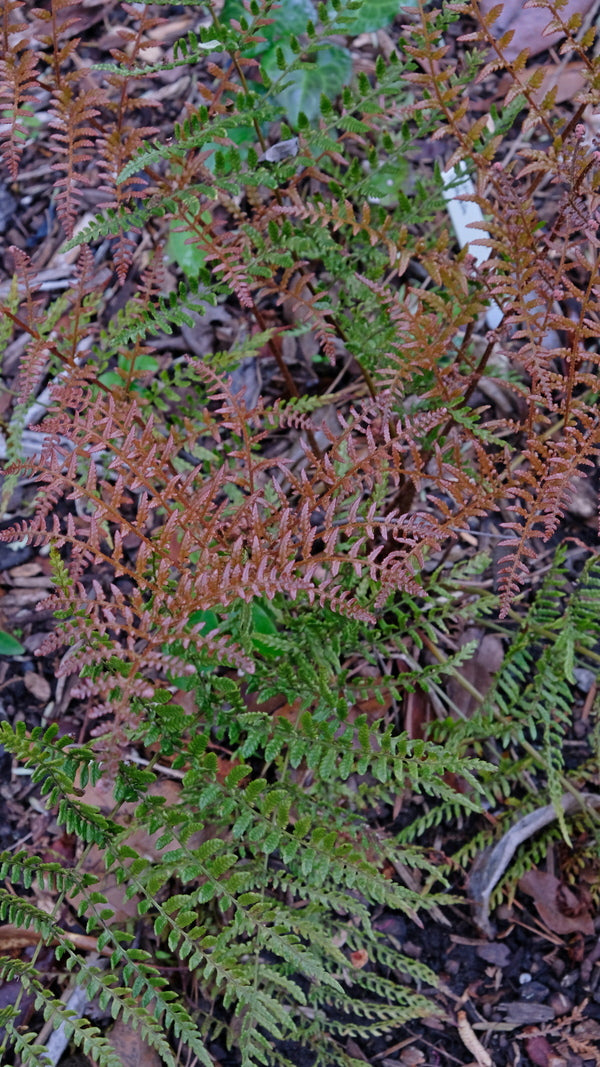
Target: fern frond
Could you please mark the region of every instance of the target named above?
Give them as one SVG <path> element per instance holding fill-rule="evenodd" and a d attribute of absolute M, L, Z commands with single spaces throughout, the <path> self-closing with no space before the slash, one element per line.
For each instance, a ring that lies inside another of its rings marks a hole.
<path fill-rule="evenodd" d="M 43 984 L 37 974 L 33 965 L 14 959 L 0 957 L 0 973 L 5 981 L 18 981 L 22 988 L 34 994 L 36 1008 L 41 1011 L 45 1019 L 62 1023 L 66 1036 L 87 1055 L 92 1055 L 100 1067 L 119 1067 L 122 1059 L 114 1050 L 107 1038 L 101 1035 L 98 1028 L 85 1019 L 81 1019 L 47 988 Z M 51 1064 L 43 1046 L 34 1046 L 31 1040 L 25 1041 L 19 1039 L 18 1032 L 12 1022 L 7 1027 L 7 1033 L 13 1038 L 15 1049 L 19 1052 L 23 1064 Z"/>
<path fill-rule="evenodd" d="M 92 122 L 100 113 L 100 107 L 104 102 L 103 94 L 98 90 L 87 90 L 77 94 L 71 85 L 66 84 L 54 100 L 53 115 L 48 124 L 53 129 L 52 142 L 53 151 L 61 161 L 51 165 L 52 169 L 59 172 L 55 185 L 57 189 L 57 211 L 67 236 L 72 237 L 81 196 L 79 187 L 89 185 L 91 180 L 86 167 L 93 159 L 92 150 L 95 144 L 96 131 Z"/>
<path fill-rule="evenodd" d="M 34 115 L 31 105 L 35 102 L 38 82 L 37 59 L 34 53 L 27 50 L 15 51 L 7 52 L 0 61 L 0 109 L 4 115 L 8 115 L 9 121 L 3 121 L 0 136 L 1 151 L 10 176 L 14 180 L 18 177 L 20 160 L 28 133 L 25 122 Z"/>

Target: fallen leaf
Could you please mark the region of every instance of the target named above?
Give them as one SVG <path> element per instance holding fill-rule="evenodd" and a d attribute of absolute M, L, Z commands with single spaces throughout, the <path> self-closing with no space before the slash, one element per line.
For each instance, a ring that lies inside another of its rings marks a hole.
<path fill-rule="evenodd" d="M 469 877 L 469 888 L 475 919 L 481 931 L 489 938 L 493 938 L 494 931 L 489 919 L 490 899 L 493 889 L 510 864 L 518 846 L 558 818 L 554 805 L 550 804 L 531 812 L 517 821 L 503 836 L 497 843 L 478 854 L 473 864 Z M 559 803 L 566 814 L 578 808 L 579 800 L 568 794 L 564 794 Z M 581 795 L 586 804 L 594 808 L 600 807 L 600 798 L 596 794 L 586 793 Z"/>
<path fill-rule="evenodd" d="M 551 89 L 556 88 L 555 103 L 561 103 L 567 100 L 572 101 L 576 93 L 580 92 L 585 84 L 584 67 L 582 62 L 578 61 L 570 63 L 557 65 L 546 65 L 530 64 L 527 69 L 529 74 L 543 70 L 543 79 L 539 87 L 532 91 L 532 99 L 540 105 L 545 96 Z M 498 97 L 502 98 L 513 84 L 513 77 L 508 73 L 498 81 L 497 90 Z"/>
<path fill-rule="evenodd" d="M 546 1038 L 541 1035 L 530 1038 L 526 1041 L 526 1051 L 529 1058 L 536 1067 L 548 1067 L 549 1061 L 549 1056 L 552 1052 L 552 1048 Z"/>
<path fill-rule="evenodd" d="M 35 945 L 42 940 L 42 934 L 30 928 L 26 929 L 9 924 L 0 926 L 0 947 L 3 953 L 16 952 L 24 948 Z M 93 952 L 97 950 L 97 938 L 89 935 L 81 934 L 71 931 L 61 930 L 61 938 L 68 941 L 76 947 L 84 951 Z M 104 949 L 102 954 L 111 955 L 111 949 Z M 53 939 L 52 944 L 59 944 L 60 938 Z"/>
<path fill-rule="evenodd" d="M 535 1025 L 550 1022 L 554 1019 L 555 1015 L 554 1011 L 550 1005 L 517 1001 L 503 1002 L 498 1004 L 498 1010 L 504 1013 L 504 1025 L 511 1025 L 515 1028 L 530 1025 Z"/>
<path fill-rule="evenodd" d="M 354 968 L 359 969 L 363 968 L 367 964 L 369 957 L 366 950 L 358 950 L 350 953 L 350 960 Z"/>
<path fill-rule="evenodd" d="M 423 1052 L 414 1045 L 411 1045 L 400 1052 L 400 1062 L 408 1067 L 418 1067 L 425 1062 L 426 1058 Z"/>
<path fill-rule="evenodd" d="M 9 575 L 11 580 L 17 583 L 19 579 L 31 578 L 39 575 L 43 572 L 39 562 L 28 562 L 23 564 L 15 566 L 10 569 Z"/>
<path fill-rule="evenodd" d="M 3 981 L 0 985 L 0 1012 L 10 1009 L 16 1013 L 13 1019 L 13 1026 L 20 1027 L 30 1018 L 34 1008 L 35 998 L 33 991 L 27 992 L 21 979 Z"/>
<path fill-rule="evenodd" d="M 420 688 L 406 694 L 404 705 L 404 728 L 410 740 L 421 739 L 425 737 L 427 725 L 432 720 L 432 712 L 431 705 L 427 696 Z"/>
<path fill-rule="evenodd" d="M 367 1058 L 362 1050 L 352 1038 L 348 1038 L 346 1043 L 345 1050 L 348 1055 L 356 1060 L 360 1060 L 368 1063 Z"/>
<path fill-rule="evenodd" d="M 535 869 L 528 872 L 520 879 L 519 886 L 522 891 L 533 898 L 536 909 L 540 917 L 550 930 L 559 935 L 578 933 L 590 935 L 595 932 L 594 921 L 588 909 L 588 903 L 583 892 L 579 895 L 552 874 Z"/>
<path fill-rule="evenodd" d="M 530 1038 L 526 1041 L 526 1051 L 529 1058 L 536 1067 L 558 1067 L 565 1062 L 555 1051 L 543 1035 L 537 1035 Z"/>
<path fill-rule="evenodd" d="M 138 1030 L 134 1029 L 120 1018 L 106 1037 L 120 1058 L 123 1067 L 161 1067 L 162 1061 L 157 1052 L 143 1040 Z"/>
<path fill-rule="evenodd" d="M 514 30 L 513 38 L 502 51 L 507 60 L 515 60 L 525 45 L 532 57 L 550 48 L 565 36 L 560 32 L 545 33 L 546 28 L 553 19 L 547 8 L 529 7 L 526 0 L 505 0 L 500 16 L 492 25 L 491 29 L 494 35 L 498 39 L 509 30 Z M 572 15 L 579 13 L 583 18 L 596 0 L 567 0 L 566 5 L 559 10 L 562 21 L 567 22 Z M 497 0 L 481 0 L 480 8 L 483 15 L 488 14 L 493 8 L 498 6 Z"/>
<path fill-rule="evenodd" d="M 85 855 L 82 866 L 84 871 L 95 875 L 99 879 L 93 890 L 103 893 L 113 911 L 113 922 L 122 922 L 138 915 L 138 896 L 126 897 L 127 883 L 117 880 L 116 873 L 106 872 L 105 852 L 93 845 Z M 151 835 L 142 827 L 133 827 L 126 841 L 128 846 L 152 862 L 180 846 L 177 839 L 158 849 L 156 843 L 162 834 L 162 829 Z M 113 789 L 114 783 L 106 775 L 96 783 L 88 783 L 81 798 L 82 802 L 98 809 L 104 814 L 109 815 L 114 805 Z M 168 807 L 176 807 L 180 797 L 180 784 L 168 778 L 161 778 L 150 787 L 149 794 L 163 796 Z M 132 821 L 137 805 L 133 803 L 123 803 L 119 809 L 118 818 L 120 825 L 126 826 Z M 186 841 L 190 848 L 197 847 L 211 835 L 211 827 L 202 827 Z M 80 903 L 81 897 L 76 894 L 69 898 L 75 907 Z"/>
<path fill-rule="evenodd" d="M 17 927 L 11 924 L 0 925 L 0 948 L 3 954 L 19 951 L 24 947 L 37 944 L 41 937 L 35 930 Z"/>
<path fill-rule="evenodd" d="M 478 691 L 484 697 L 492 685 L 494 674 L 501 668 L 504 657 L 504 645 L 497 635 L 486 633 L 482 627 L 471 626 L 466 628 L 460 636 L 460 648 L 473 641 L 479 642 L 473 656 L 461 664 L 459 671 L 462 678 Z M 476 699 L 454 678 L 450 677 L 448 683 L 448 695 L 457 706 L 465 718 L 469 718 L 479 705 Z"/>
<path fill-rule="evenodd" d="M 38 701 L 45 704 L 48 703 L 51 697 L 51 689 L 49 683 L 43 676 L 33 671 L 27 671 L 23 678 L 24 685 L 29 693 Z"/>

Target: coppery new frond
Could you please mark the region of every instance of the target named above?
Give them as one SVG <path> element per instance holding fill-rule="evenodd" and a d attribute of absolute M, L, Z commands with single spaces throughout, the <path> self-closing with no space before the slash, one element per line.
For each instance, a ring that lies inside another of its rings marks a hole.
<path fill-rule="evenodd" d="M 42 9 L 37 9 L 37 17 L 50 27 L 50 32 L 46 35 L 44 42 L 51 53 L 53 62 L 53 68 L 56 90 L 61 87 L 64 76 L 64 69 L 75 54 L 80 40 L 72 31 L 77 30 L 81 21 L 81 17 L 78 11 L 78 0 L 51 0 L 50 12 L 46 12 Z"/>
<path fill-rule="evenodd" d="M 293 206 L 293 213 L 288 209 L 288 213 L 292 213 L 298 218 L 307 219 L 330 228 L 334 232 L 346 225 L 354 236 L 363 235 L 373 247 L 381 243 L 387 250 L 391 268 L 392 266 L 400 277 L 405 271 L 411 255 L 406 247 L 407 232 L 403 230 L 398 234 L 395 230 L 392 238 L 389 234 L 389 219 L 381 226 L 373 225 L 371 208 L 368 202 L 363 202 L 359 214 L 350 200 L 326 202 L 320 201 L 305 203 L 293 187 L 288 193 Z"/>
<path fill-rule="evenodd" d="M 535 438 L 523 456 L 527 467 L 521 470 L 518 484 L 507 486 L 506 491 L 510 509 L 515 513 L 515 519 L 501 524 L 511 534 L 499 544 L 512 550 L 501 559 L 499 565 L 502 594 L 502 612 L 506 612 L 527 569 L 526 561 L 535 558 L 536 552 L 531 542 L 536 539 L 547 541 L 555 532 L 572 497 L 574 478 L 586 475 L 597 463 L 600 444 L 600 423 L 596 414 L 579 412 L 579 426 L 570 425 L 565 428 L 560 439 L 544 441 Z"/>
<path fill-rule="evenodd" d="M 19 385 L 18 398 L 20 403 L 25 403 L 34 395 L 42 377 L 47 368 L 50 353 L 46 339 L 38 337 L 28 342 L 24 355 L 18 385 Z"/>
<path fill-rule="evenodd" d="M 22 250 L 15 246 L 11 246 L 10 251 L 14 258 L 15 267 L 21 300 L 19 311 L 19 318 L 28 329 L 30 336 L 36 336 L 38 326 L 43 318 L 43 299 L 40 294 L 40 284 L 30 257 Z M 10 314 L 10 310 L 6 308 L 6 313 Z"/>
<path fill-rule="evenodd" d="M 52 163 L 52 169 L 59 172 L 55 185 L 57 189 L 57 210 L 67 236 L 72 236 L 78 208 L 82 197 L 81 186 L 89 186 L 91 179 L 88 166 L 94 158 L 96 131 L 92 123 L 99 114 L 99 108 L 103 101 L 104 93 L 98 89 L 76 92 L 70 84 L 62 88 L 54 102 L 53 117 L 48 124 L 54 131 L 52 138 L 53 151 L 61 159 L 61 163 Z"/>
<path fill-rule="evenodd" d="M 24 0 L 6 0 L 2 7 L 2 16 L 1 31 L 2 35 L 0 56 L 4 59 L 8 53 L 15 50 L 16 44 L 14 37 L 11 41 L 11 35 L 21 35 L 26 27 L 26 23 L 21 18 L 15 18 L 15 15 L 22 15 L 25 5 Z"/>
<path fill-rule="evenodd" d="M 159 26 L 168 24 L 168 18 L 152 13 L 145 7 L 141 8 L 135 4 L 123 2 L 122 9 L 131 20 L 131 25 L 126 23 L 118 27 L 118 31 L 122 46 L 111 48 L 111 54 L 115 60 L 124 66 L 133 69 L 138 65 L 145 51 L 154 47 L 148 36 L 149 32 Z M 118 84 L 122 90 L 125 79 L 119 75 L 115 76 Z M 154 106 L 152 101 L 144 101 L 144 106 Z M 127 100 L 127 106 L 131 106 L 133 101 Z M 124 101 L 120 100 L 119 106 L 123 105 Z"/>
<path fill-rule="evenodd" d="M 10 176 L 14 180 L 18 177 L 19 163 L 28 135 L 26 121 L 32 117 L 34 113 L 31 106 L 35 100 L 38 81 L 37 60 L 35 53 L 27 50 L 19 51 L 15 50 L 6 54 L 0 61 L 0 110 L 5 117 L 0 127 L 0 141 L 2 154 Z"/>
<path fill-rule="evenodd" d="M 252 290 L 250 285 L 246 260 L 249 254 L 248 244 L 244 234 L 223 234 L 216 238 L 212 239 L 207 234 L 204 241 L 204 256 L 219 280 L 230 287 L 237 297 L 242 307 L 251 308 L 253 304 Z"/>
<path fill-rule="evenodd" d="M 109 74 L 108 82 L 117 95 L 107 95 L 104 104 L 110 119 L 103 127 L 99 139 L 98 165 L 103 177 L 99 189 L 107 198 L 98 205 L 104 209 L 118 210 L 127 205 L 132 197 L 147 198 L 151 193 L 147 180 L 140 181 L 139 176 L 132 176 L 124 181 L 117 180 L 125 166 L 159 130 L 154 126 L 144 126 L 135 121 L 140 107 L 158 109 L 160 104 L 151 98 L 140 101 L 131 92 L 136 82 L 122 74 Z M 165 22 L 164 18 L 152 16 L 147 8 L 137 10 L 131 5 L 123 4 L 125 11 L 134 22 L 134 26 L 123 25 L 119 29 L 123 47 L 111 49 L 111 53 L 116 62 L 132 69 L 137 66 L 144 51 L 151 46 L 148 36 L 149 31 Z M 140 229 L 132 225 L 129 231 L 120 230 L 115 239 L 115 266 L 119 280 L 123 282 L 130 265 L 137 239 L 131 235 Z"/>
<path fill-rule="evenodd" d="M 290 306 L 300 321 L 309 322 L 314 330 L 326 356 L 333 364 L 336 356 L 336 332 L 331 320 L 331 311 L 327 292 L 314 285 L 315 275 L 308 271 L 305 263 L 295 263 L 293 267 L 283 272 L 282 278 L 274 278 L 272 283 L 267 282 L 261 289 L 260 298 L 276 293 L 277 304 Z"/>
<path fill-rule="evenodd" d="M 147 185 L 133 178 L 121 183 L 117 179 L 126 163 L 143 147 L 145 141 L 158 132 L 157 128 L 152 126 L 133 128 L 127 128 L 123 114 L 119 111 L 115 119 L 115 127 L 102 136 L 103 148 L 98 164 L 103 180 L 99 188 L 106 198 L 98 205 L 104 209 L 119 210 L 127 206 L 135 195 L 148 195 Z M 120 282 L 124 282 L 138 238 L 131 234 L 139 234 L 139 227 L 132 224 L 128 231 L 122 231 L 116 236 L 114 252 L 115 268 Z"/>

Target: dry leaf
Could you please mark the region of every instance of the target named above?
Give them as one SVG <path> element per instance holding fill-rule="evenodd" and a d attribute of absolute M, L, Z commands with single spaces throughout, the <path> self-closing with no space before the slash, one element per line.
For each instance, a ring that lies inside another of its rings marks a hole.
<path fill-rule="evenodd" d="M 411 1045 L 400 1052 L 400 1062 L 408 1067 L 418 1067 L 426 1061 L 425 1053 L 415 1045 Z"/>
<path fill-rule="evenodd" d="M 486 633 L 482 627 L 468 626 L 460 636 L 460 648 L 473 641 L 478 641 L 478 646 L 473 656 L 460 666 L 460 675 L 484 697 L 492 685 L 494 674 L 501 668 L 504 657 L 504 644 L 497 635 Z M 470 717 L 478 707 L 478 701 L 457 681 L 450 676 L 448 683 L 448 695 L 460 710 L 465 718 Z"/>
<path fill-rule="evenodd" d="M 41 675 L 33 671 L 27 671 L 23 678 L 24 685 L 29 693 L 38 701 L 45 704 L 48 703 L 51 697 L 51 689 L 47 680 Z"/>
<path fill-rule="evenodd" d="M 404 729 L 411 740 L 424 738 L 426 734 L 426 727 L 432 717 L 431 704 L 426 694 L 420 689 L 416 689 L 406 695 L 404 703 Z"/>
<path fill-rule="evenodd" d="M 37 944 L 41 937 L 37 932 L 31 929 L 26 929 L 14 926 L 11 924 L 0 925 L 0 952 L 4 955 L 18 951 L 25 947 Z"/>
<path fill-rule="evenodd" d="M 556 87 L 555 103 L 560 103 L 566 100 L 572 101 L 574 97 L 585 86 L 584 68 L 581 61 L 551 66 L 547 65 L 531 64 L 527 67 L 528 74 L 534 73 L 539 70 L 543 71 L 543 80 L 540 86 L 532 91 L 532 98 L 540 105 L 544 97 L 552 88 Z M 514 82 L 508 73 L 499 80 L 496 90 L 496 99 L 502 99 Z"/>
<path fill-rule="evenodd" d="M 119 1018 L 107 1037 L 120 1059 L 123 1067 L 161 1067 L 162 1061 L 157 1052 L 143 1040 L 138 1030 L 132 1029 L 130 1025 Z"/>
<path fill-rule="evenodd" d="M 478 946 L 476 950 L 476 955 L 480 958 L 493 965 L 502 968 L 508 967 L 511 959 L 511 954 L 507 944 L 497 942 L 488 943 Z"/>
<path fill-rule="evenodd" d="M 491 27 L 494 36 L 498 39 L 510 29 L 515 31 L 511 42 L 502 50 L 508 60 L 514 60 L 524 47 L 528 49 L 530 58 L 550 48 L 565 36 L 559 32 L 545 34 L 546 28 L 552 20 L 552 15 L 547 9 L 526 6 L 526 0 L 505 0 L 501 15 Z M 566 5 L 559 12 L 564 23 L 575 13 L 579 13 L 583 17 L 591 8 L 595 0 L 567 0 Z M 498 5 L 496 0 L 481 0 L 481 12 L 485 15 Z"/>
<path fill-rule="evenodd" d="M 511 1026 L 515 1028 L 526 1026 L 542 1024 L 551 1022 L 556 1017 L 551 1005 L 521 1001 L 498 1003 L 498 1010 L 504 1013 L 504 1023 L 505 1027 Z"/>
<path fill-rule="evenodd" d="M 35 945 L 42 940 L 42 935 L 31 928 L 27 929 L 15 926 L 11 924 L 0 925 L 0 949 L 3 954 L 19 951 L 24 948 Z M 95 952 L 97 948 L 97 941 L 96 937 L 70 931 L 62 930 L 61 935 L 62 939 L 68 941 L 77 948 L 89 952 Z M 105 949 L 103 954 L 110 955 L 111 949 Z M 60 943 L 57 937 L 52 943 Z"/>
<path fill-rule="evenodd" d="M 536 1067 L 558 1067 L 566 1062 L 559 1056 L 558 1056 L 545 1037 L 541 1035 L 537 1035 L 526 1040 L 526 1051 L 529 1058 Z"/>
<path fill-rule="evenodd" d="M 88 873 L 95 874 L 99 881 L 94 887 L 95 891 L 103 893 L 114 912 L 114 922 L 120 922 L 137 916 L 137 896 L 126 900 L 127 883 L 117 883 L 115 875 L 106 873 L 104 851 L 93 845 L 85 857 L 82 868 Z M 138 854 L 152 861 L 179 847 L 177 839 L 157 850 L 156 842 L 162 834 L 161 830 L 150 836 L 144 828 L 133 828 L 127 839 L 128 846 L 136 850 Z M 81 798 L 82 802 L 97 808 L 105 815 L 109 815 L 114 805 L 113 783 L 106 775 L 94 785 L 88 783 Z M 168 807 L 173 807 L 179 802 L 180 784 L 164 777 L 157 781 L 149 790 L 150 794 L 163 796 Z M 118 822 L 125 827 L 132 820 L 136 805 L 124 803 L 119 810 Z M 190 848 L 197 847 L 212 834 L 210 827 L 206 827 L 190 837 L 187 843 Z M 81 898 L 76 895 L 69 899 L 76 907 Z"/>
<path fill-rule="evenodd" d="M 350 953 L 350 960 L 354 968 L 359 969 L 363 968 L 368 963 L 369 959 L 368 952 L 365 950 L 357 950 Z"/>
<path fill-rule="evenodd" d="M 519 886 L 522 891 L 533 898 L 536 909 L 540 917 L 551 931 L 559 935 L 578 933 L 590 935 L 595 932 L 594 921 L 588 909 L 588 902 L 568 887 L 552 874 L 535 869 L 526 873 L 519 882 Z"/>

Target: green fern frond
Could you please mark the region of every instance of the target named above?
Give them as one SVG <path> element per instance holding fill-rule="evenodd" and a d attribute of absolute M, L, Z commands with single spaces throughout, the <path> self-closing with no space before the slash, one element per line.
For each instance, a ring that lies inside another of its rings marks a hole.
<path fill-rule="evenodd" d="M 96 1026 L 81 1018 L 42 984 L 33 965 L 29 963 L 0 957 L 0 974 L 7 981 L 19 981 L 23 989 L 31 993 L 34 997 L 35 1005 L 46 1021 L 52 1021 L 55 1026 L 62 1025 L 67 1037 L 87 1055 L 93 1057 L 100 1067 L 121 1067 L 121 1058 Z M 6 1030 L 21 1058 L 24 1064 L 47 1064 L 51 1062 L 43 1046 L 34 1045 L 30 1035 L 24 1041 L 20 1036 L 12 1021 L 4 1019 Z M 172 1057 L 169 1061 L 174 1067 L 175 1061 Z"/>

